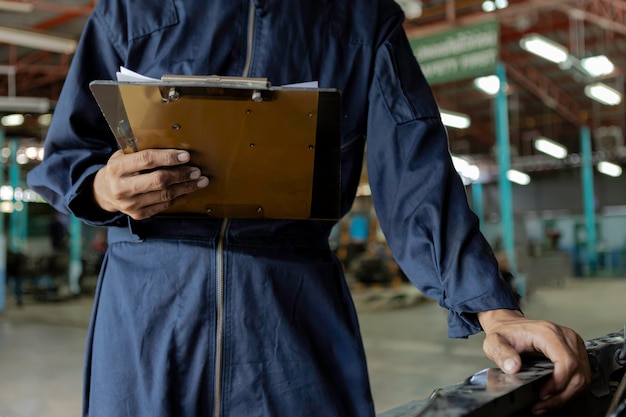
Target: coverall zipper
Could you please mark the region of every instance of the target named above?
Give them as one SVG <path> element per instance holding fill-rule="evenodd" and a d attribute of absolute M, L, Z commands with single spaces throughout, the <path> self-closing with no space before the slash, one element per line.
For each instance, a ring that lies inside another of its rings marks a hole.
<path fill-rule="evenodd" d="M 247 78 L 249 75 L 251 65 L 253 48 L 254 33 L 255 17 L 255 9 L 254 0 L 250 0 L 249 7 L 248 27 L 247 40 L 246 60 L 242 76 Z"/>
<path fill-rule="evenodd" d="M 216 333 L 215 381 L 215 398 L 214 417 L 220 417 L 221 412 L 223 361 L 224 314 L 224 238 L 229 219 L 225 218 L 222 223 L 218 239 L 216 264 L 217 272 L 216 294 L 217 302 Z M 250 71 L 252 56 L 255 19 L 255 9 L 254 0 L 250 0 L 249 5 L 248 32 L 247 40 L 246 59 L 242 77 L 248 77 Z"/>
<path fill-rule="evenodd" d="M 214 416 L 219 417 L 221 413 L 221 399 L 222 377 L 223 347 L 224 319 L 223 321 L 224 309 L 224 238 L 226 228 L 228 224 L 228 220 L 226 217 L 222 222 L 218 239 L 216 264 L 217 274 L 216 292 L 217 304 L 216 331 L 216 346 L 215 369 L 215 401 Z"/>

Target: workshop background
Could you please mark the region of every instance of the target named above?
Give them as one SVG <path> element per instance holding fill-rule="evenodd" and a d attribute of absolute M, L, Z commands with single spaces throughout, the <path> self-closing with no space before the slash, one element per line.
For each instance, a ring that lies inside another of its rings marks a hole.
<path fill-rule="evenodd" d="M 468 200 L 481 221 L 481 229 L 496 252 L 503 272 L 519 295 L 527 316 L 553 320 L 576 329 L 586 340 L 622 329 L 626 319 L 626 176 L 622 174 L 626 163 L 624 94 L 626 65 L 626 0 L 398 0 L 407 15 L 405 30 L 442 111 L 455 164 L 466 185 Z M 64 417 L 80 414 L 83 349 L 98 269 L 106 247 L 106 231 L 81 224 L 77 219 L 57 213 L 26 187 L 25 174 L 43 158 L 43 140 L 82 28 L 96 1 L 74 0 L 1 0 L 0 11 L 0 417 Z M 365 170 L 353 210 L 334 228 L 330 243 L 344 265 L 360 318 L 378 413 L 415 399 L 427 397 L 435 388 L 461 381 L 490 364 L 481 351 L 481 335 L 465 340 L 448 340 L 444 311 L 409 284 L 391 256 L 375 217 Z"/>

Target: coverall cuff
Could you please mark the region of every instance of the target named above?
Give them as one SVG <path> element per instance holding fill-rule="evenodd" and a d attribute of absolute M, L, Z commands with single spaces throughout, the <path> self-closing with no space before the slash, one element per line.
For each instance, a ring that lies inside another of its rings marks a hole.
<path fill-rule="evenodd" d="M 504 293 L 495 298 L 492 294 L 487 294 L 483 296 L 469 301 L 453 308 L 449 310 L 448 317 L 448 336 L 451 338 L 466 338 L 483 330 L 479 322 L 477 315 L 478 312 L 501 309 L 517 310 L 522 311 L 513 294 Z"/>
<path fill-rule="evenodd" d="M 96 203 L 93 194 L 92 184 L 96 173 L 103 165 L 98 165 L 89 168 L 75 186 L 73 191 L 70 195 L 67 206 L 74 215 L 86 224 L 97 227 L 104 226 L 122 226 L 127 225 L 127 216 L 121 212 L 113 213 L 101 209 Z"/>

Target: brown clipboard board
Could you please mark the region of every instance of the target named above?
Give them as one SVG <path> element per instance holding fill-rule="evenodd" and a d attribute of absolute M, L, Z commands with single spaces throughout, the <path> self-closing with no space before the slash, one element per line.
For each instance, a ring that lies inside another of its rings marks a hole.
<path fill-rule="evenodd" d="M 328 219 L 338 219 L 340 215 L 340 132 L 341 92 L 335 89 L 272 87 L 263 79 L 207 77 L 182 77 L 170 76 L 159 82 L 122 82 L 97 80 L 90 83 L 90 89 L 121 148 L 127 153 L 153 148 L 187 149 L 191 155 L 190 165 L 197 166 L 210 180 L 209 187 L 186 196 L 162 214 L 168 216 L 199 216 L 217 218 Z"/>

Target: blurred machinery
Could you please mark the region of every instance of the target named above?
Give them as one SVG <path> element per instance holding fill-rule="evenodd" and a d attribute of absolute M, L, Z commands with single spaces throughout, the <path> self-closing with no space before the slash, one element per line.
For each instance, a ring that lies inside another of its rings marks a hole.
<path fill-rule="evenodd" d="M 494 368 L 486 369 L 473 375 L 464 382 L 437 390 L 427 400 L 417 400 L 379 415 L 378 417 L 532 417 L 530 409 L 537 400 L 540 386 L 554 372 L 552 363 L 544 359 L 535 359 L 526 362 L 521 372 L 515 375 L 507 375 Z M 623 331 L 587 341 L 586 345 L 592 372 L 592 381 L 588 388 L 561 408 L 544 414 L 548 417 L 626 417 L 626 346 Z"/>

